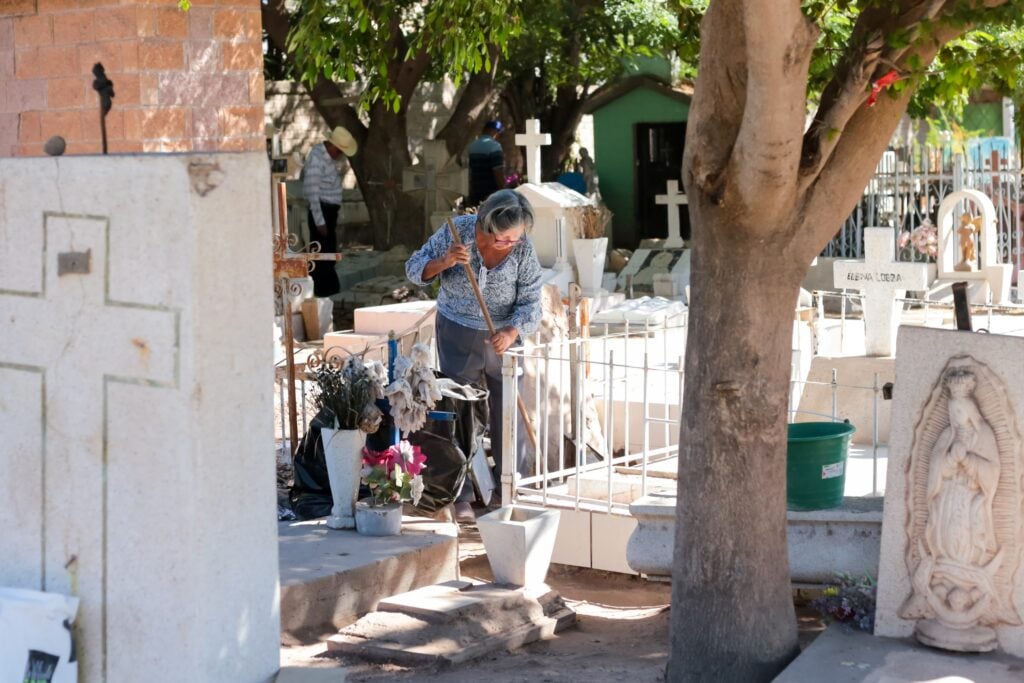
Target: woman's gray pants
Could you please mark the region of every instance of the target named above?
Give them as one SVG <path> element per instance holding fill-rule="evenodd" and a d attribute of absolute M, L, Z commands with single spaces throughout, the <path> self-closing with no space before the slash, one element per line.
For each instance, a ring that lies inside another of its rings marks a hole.
<path fill-rule="evenodd" d="M 496 465 L 499 481 L 503 466 L 501 425 L 502 405 L 502 389 L 501 360 L 487 342 L 490 337 L 489 332 L 465 327 L 446 319 L 439 312 L 436 317 L 436 337 L 441 372 L 455 381 L 474 384 L 488 389 L 489 424 L 491 443 L 491 453 Z M 521 416 L 517 416 L 517 447 L 516 468 L 521 476 L 526 476 L 525 428 Z M 472 487 L 463 487 L 463 491 L 457 498 L 460 502 L 473 500 Z M 519 391 L 522 392 L 522 377 L 518 379 Z"/>

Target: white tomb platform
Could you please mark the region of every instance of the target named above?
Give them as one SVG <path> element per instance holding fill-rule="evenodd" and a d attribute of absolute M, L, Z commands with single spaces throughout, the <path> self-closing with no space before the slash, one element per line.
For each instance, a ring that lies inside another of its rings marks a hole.
<path fill-rule="evenodd" d="M 326 356 L 334 349 L 338 350 L 334 353 L 351 354 L 364 354 L 365 359 L 385 362 L 387 358 L 386 344 L 389 332 L 394 332 L 399 340 L 400 351 L 407 354 L 415 341 L 432 344 L 435 336 L 436 300 L 417 300 L 401 303 L 357 308 L 354 312 L 354 329 L 350 331 L 334 332 L 324 335 L 323 347 Z"/>
<path fill-rule="evenodd" d="M 81 681 L 223 681 L 264 683 L 279 669 L 278 569 L 273 452 L 272 355 L 270 177 L 265 153 L 0 159 L 0 266 L 0 395 L 0 585 L 76 595 L 82 601 L 75 627 Z M 223 296 L 225 286 L 245 296 Z"/>
<path fill-rule="evenodd" d="M 534 226 L 530 236 L 536 250 L 541 266 L 547 268 L 557 268 L 556 263 L 563 259 L 574 266 L 575 258 L 571 244 L 573 239 L 583 237 L 576 230 L 572 216 L 567 213 L 567 209 L 592 206 L 591 199 L 557 182 L 547 182 L 542 184 L 528 183 L 517 187 L 515 190 L 527 198 L 534 210 L 535 217 Z M 559 245 L 559 219 L 563 219 L 566 233 Z"/>

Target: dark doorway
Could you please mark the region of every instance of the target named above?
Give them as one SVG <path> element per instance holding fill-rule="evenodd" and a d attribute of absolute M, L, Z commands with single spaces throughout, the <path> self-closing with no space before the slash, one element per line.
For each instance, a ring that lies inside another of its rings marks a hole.
<path fill-rule="evenodd" d="M 663 205 L 656 205 L 655 196 L 666 193 L 667 181 L 677 180 L 682 191 L 681 168 L 686 132 L 686 122 L 666 123 L 639 123 L 635 125 L 635 135 L 636 193 L 635 202 L 637 234 L 640 239 L 651 238 L 665 238 L 667 234 L 667 208 Z M 682 239 L 690 240 L 690 221 L 686 206 L 678 206 Z"/>

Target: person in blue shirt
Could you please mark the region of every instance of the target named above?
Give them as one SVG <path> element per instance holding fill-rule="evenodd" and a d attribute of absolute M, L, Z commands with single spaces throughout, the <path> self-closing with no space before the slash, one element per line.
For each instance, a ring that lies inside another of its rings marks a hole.
<path fill-rule="evenodd" d="M 485 124 L 482 134 L 468 146 L 469 180 L 469 196 L 466 203 L 467 208 L 478 206 L 494 192 L 505 187 L 504 154 L 501 146 L 496 139 L 503 129 L 501 121 L 489 121 Z"/>
<path fill-rule="evenodd" d="M 476 215 L 457 216 L 454 220 L 461 244 L 455 244 L 447 227 L 443 226 L 406 262 L 406 275 L 414 283 L 422 287 L 440 277 L 435 331 L 441 372 L 456 381 L 486 386 L 489 393 L 491 452 L 499 471 L 503 470 L 501 429 L 502 397 L 501 355 L 517 342 L 520 336 L 535 333 L 541 321 L 540 299 L 542 271 L 533 246 L 527 235 L 533 224 L 533 212 L 527 198 L 512 190 L 498 190 L 485 201 Z M 491 336 L 463 265 L 467 263 L 476 277 L 496 331 Z M 473 492 L 467 486 L 456 504 L 456 516 L 459 521 L 475 520 L 469 504 Z M 526 475 L 526 451 L 518 447 L 515 462 L 516 471 Z M 517 429 L 521 444 L 525 430 L 521 423 Z"/>

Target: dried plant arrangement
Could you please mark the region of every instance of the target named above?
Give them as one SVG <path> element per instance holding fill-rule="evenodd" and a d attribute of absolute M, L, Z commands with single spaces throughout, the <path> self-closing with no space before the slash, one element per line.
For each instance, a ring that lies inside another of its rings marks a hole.
<path fill-rule="evenodd" d="M 326 363 L 318 367 L 314 373 L 316 388 L 313 398 L 316 409 L 328 412 L 335 420 L 337 429 L 359 430 L 368 433 L 375 433 L 382 422 L 383 414 L 375 404 L 375 400 L 383 398 L 386 372 L 382 364 L 376 361 L 365 362 L 358 356 L 350 356 L 340 366 Z"/>
<path fill-rule="evenodd" d="M 612 215 L 611 211 L 603 204 L 575 207 L 567 210 L 571 217 L 574 229 L 573 234 L 585 239 L 594 239 L 606 236 L 608 227 L 611 221 Z"/>

